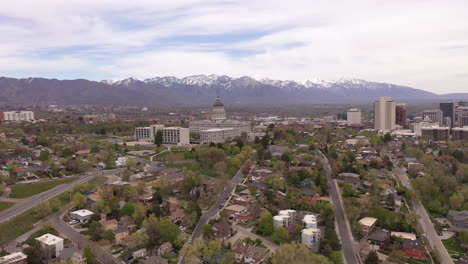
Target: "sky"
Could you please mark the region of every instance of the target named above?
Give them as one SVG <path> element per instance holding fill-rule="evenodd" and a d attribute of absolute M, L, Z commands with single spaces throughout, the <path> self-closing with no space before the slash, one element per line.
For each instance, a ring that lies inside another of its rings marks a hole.
<path fill-rule="evenodd" d="M 17 0 L 3 2 L 0 11 L 0 76 L 21 78 L 34 77 L 101 80 L 131 77 L 142 79 L 160 76 L 173 76 L 180 77 L 199 74 L 263 77 L 274 79 L 302 81 L 315 79 L 330 80 L 353 78 L 404 85 L 437 93 L 468 92 L 468 1 L 464 0 L 390 0 L 327 0 L 160 0 Z"/>

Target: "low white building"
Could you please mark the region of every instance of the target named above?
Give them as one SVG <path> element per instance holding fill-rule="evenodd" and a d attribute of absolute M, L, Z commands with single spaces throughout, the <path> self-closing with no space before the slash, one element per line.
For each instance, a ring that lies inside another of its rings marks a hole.
<path fill-rule="evenodd" d="M 64 248 L 63 241 L 65 241 L 61 238 L 51 234 L 44 234 L 44 235 L 37 238 L 35 239 L 40 243 L 41 247 L 45 250 L 46 254 L 49 258 L 52 258 L 59 257 Z"/>
<path fill-rule="evenodd" d="M 304 228 L 306 229 L 311 228 L 317 228 L 317 217 L 314 215 L 308 214 L 310 215 L 305 215 L 303 219 Z"/>
<path fill-rule="evenodd" d="M 317 228 L 306 228 L 308 229 L 303 229 L 301 232 L 302 243 L 308 247 L 309 248 L 311 248 L 319 242 L 321 238 L 321 230 Z"/>
<path fill-rule="evenodd" d="M 2 112 L 2 120 L 7 121 L 33 121 L 34 119 L 34 112 L 30 111 L 9 111 L 5 112 Z"/>
<path fill-rule="evenodd" d="M 118 157 L 115 162 L 116 167 L 122 167 L 126 165 L 128 158 L 129 157 Z"/>
<path fill-rule="evenodd" d="M 147 250 L 144 248 L 133 252 L 132 255 L 134 259 L 136 259 L 146 257 L 147 253 Z"/>
<path fill-rule="evenodd" d="M 162 125 L 152 125 L 148 127 L 136 127 L 134 136 L 135 140 L 140 142 L 155 143 L 155 137 L 158 131 L 161 131 L 163 144 L 188 145 L 190 144 L 190 137 L 189 133 L 190 133 L 188 128 L 176 127 L 165 127 Z"/>
<path fill-rule="evenodd" d="M 213 128 L 209 129 L 200 131 L 200 143 L 223 143 L 227 141 L 225 140 L 231 139 L 231 140 L 238 136 L 241 134 L 239 130 L 234 128 Z"/>
<path fill-rule="evenodd" d="M 92 211 L 84 209 L 80 210 L 79 210 L 72 212 L 70 212 L 70 217 L 71 219 L 79 221 L 81 223 L 87 223 L 90 217 L 94 214 Z"/>
<path fill-rule="evenodd" d="M 0 264 L 27 264 L 27 255 L 21 252 L 17 252 L 1 257 L 0 258 Z"/>
<path fill-rule="evenodd" d="M 286 209 L 288 210 L 282 210 L 277 213 L 279 214 L 273 217 L 274 221 L 274 226 L 275 228 L 281 226 L 282 226 L 286 228 L 293 222 L 296 216 L 296 211 L 291 209 Z"/>
<path fill-rule="evenodd" d="M 376 224 L 377 220 L 376 218 L 370 217 L 365 217 L 361 219 L 357 222 L 362 226 L 362 233 L 367 234 L 369 234 L 374 228 Z"/>

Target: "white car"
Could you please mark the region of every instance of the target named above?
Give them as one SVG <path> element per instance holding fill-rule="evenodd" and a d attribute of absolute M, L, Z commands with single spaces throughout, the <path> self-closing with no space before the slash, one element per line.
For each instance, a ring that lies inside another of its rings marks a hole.
<path fill-rule="evenodd" d="M 76 220 L 73 220 L 69 222 L 70 225 L 74 225 L 80 222 Z"/>

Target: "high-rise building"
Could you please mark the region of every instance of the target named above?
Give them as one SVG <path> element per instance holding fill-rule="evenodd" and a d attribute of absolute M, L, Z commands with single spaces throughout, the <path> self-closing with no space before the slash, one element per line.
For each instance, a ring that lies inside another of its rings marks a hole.
<path fill-rule="evenodd" d="M 361 112 L 360 110 L 356 108 L 351 108 L 353 109 L 349 109 L 346 113 L 347 117 L 347 123 L 348 125 L 357 124 L 361 124 Z"/>
<path fill-rule="evenodd" d="M 136 141 L 151 143 L 155 143 L 155 137 L 158 131 L 161 131 L 162 135 L 162 143 L 165 144 L 188 145 L 190 144 L 189 128 L 173 127 L 164 127 L 164 125 L 152 125 L 149 127 L 136 127 L 134 137 Z"/>
<path fill-rule="evenodd" d="M 385 97 L 380 97 L 378 101 L 374 102 L 374 129 L 381 131 L 391 130 L 395 129 L 395 121 L 396 103 L 389 97 L 383 96 Z"/>
<path fill-rule="evenodd" d="M 425 127 L 421 128 L 421 139 L 428 141 L 448 141 L 450 133 L 450 128 L 448 127 L 441 127 L 435 126 L 437 127 Z"/>
<path fill-rule="evenodd" d="M 453 102 L 442 102 L 444 103 L 440 103 L 440 110 L 442 111 L 442 115 L 443 119 L 442 124 L 446 126 L 453 127 L 454 121 L 454 114 L 455 106 Z"/>
<path fill-rule="evenodd" d="M 443 115 L 442 110 L 438 109 L 431 109 L 429 110 L 424 110 L 422 116 L 423 114 L 423 119 L 428 119 L 432 121 L 433 122 L 438 122 L 440 127 L 441 125 L 442 127 Z"/>
<path fill-rule="evenodd" d="M 460 140 L 466 142 L 468 142 L 468 126 L 464 126 L 466 127 L 454 128 L 452 130 L 452 139 L 455 140 Z"/>
<path fill-rule="evenodd" d="M 401 128 L 406 128 L 407 126 L 407 105 L 404 103 L 399 103 L 397 104 L 396 105 L 396 114 L 395 112 L 396 125 L 403 127 Z"/>
<path fill-rule="evenodd" d="M 455 117 L 454 126 L 461 127 L 468 126 L 468 107 L 460 106 L 456 108 L 455 113 Z"/>

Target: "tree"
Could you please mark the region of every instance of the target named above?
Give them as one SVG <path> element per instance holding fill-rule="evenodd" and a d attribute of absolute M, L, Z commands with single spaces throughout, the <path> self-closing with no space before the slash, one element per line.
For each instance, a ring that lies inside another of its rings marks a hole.
<path fill-rule="evenodd" d="M 165 220 L 165 219 L 160 221 L 160 237 L 161 243 L 168 242 L 169 242 L 173 243 L 177 238 L 180 232 L 180 231 L 179 227 L 168 220 Z"/>
<path fill-rule="evenodd" d="M 267 132 L 262 138 L 261 140 L 261 144 L 263 148 L 263 149 L 267 149 L 270 143 L 270 138 Z"/>
<path fill-rule="evenodd" d="M 380 262 L 380 261 L 376 252 L 377 251 L 371 251 L 367 256 L 364 262 L 364 264 L 379 264 Z"/>
<path fill-rule="evenodd" d="M 51 157 L 51 152 L 50 154 L 49 150 L 42 150 L 40 153 L 40 157 L 39 157 L 41 161 L 46 161 L 50 159 Z"/>
<path fill-rule="evenodd" d="M 390 133 L 386 133 L 383 137 L 383 141 L 384 143 L 388 143 L 388 142 L 392 141 L 392 137 Z"/>
<path fill-rule="evenodd" d="M 273 216 L 269 213 L 265 213 L 267 214 L 262 215 L 261 220 L 260 218 L 258 229 L 258 233 L 267 236 L 273 234 L 274 230 L 274 223 Z"/>
<path fill-rule="evenodd" d="M 132 217 L 139 226 L 143 221 L 146 215 L 146 210 L 145 206 L 140 203 L 135 203 L 134 206 L 135 211 L 134 212 L 132 215 Z"/>
<path fill-rule="evenodd" d="M 289 232 L 282 226 L 278 226 L 280 227 L 275 228 L 272 237 L 273 241 L 278 244 L 283 244 L 289 241 Z"/>
<path fill-rule="evenodd" d="M 92 146 L 90 151 L 93 153 L 96 153 L 100 151 L 100 150 L 99 146 L 95 145 L 93 147 Z"/>
<path fill-rule="evenodd" d="M 203 236 L 207 238 L 210 238 L 213 233 L 213 229 L 211 224 L 206 224 L 203 228 Z"/>
<path fill-rule="evenodd" d="M 115 163 L 116 158 L 115 157 L 115 152 L 110 147 L 106 152 L 103 158 L 103 161 L 105 165 L 106 169 L 110 169 L 115 168 L 116 164 Z"/>
<path fill-rule="evenodd" d="M 89 224 L 88 232 L 91 240 L 96 241 L 100 240 L 103 237 L 101 236 L 103 231 L 102 225 L 98 222 L 91 222 L 93 223 Z"/>
<path fill-rule="evenodd" d="M 353 197 L 355 194 L 353 189 L 351 185 L 346 183 L 343 186 L 343 196 L 346 197 Z"/>
<path fill-rule="evenodd" d="M 137 165 L 137 161 L 133 158 L 128 158 L 125 164 L 127 170 L 133 170 L 135 169 Z"/>
<path fill-rule="evenodd" d="M 72 199 L 72 203 L 74 207 L 78 209 L 81 209 L 85 206 L 86 202 L 86 198 L 82 193 L 78 192 L 77 192 L 73 195 Z"/>
<path fill-rule="evenodd" d="M 106 230 L 102 235 L 102 239 L 108 240 L 108 241 L 112 242 L 115 238 L 115 236 L 112 230 Z"/>
<path fill-rule="evenodd" d="M 120 211 L 121 215 L 132 216 L 134 214 L 135 210 L 135 208 L 133 204 L 128 202 L 126 203 L 125 203 L 123 207 L 122 207 Z"/>
<path fill-rule="evenodd" d="M 254 140 L 254 144 L 260 144 L 260 138 L 257 136 L 255 136 Z"/>
<path fill-rule="evenodd" d="M 277 251 L 271 256 L 270 261 L 271 264 L 283 264 L 287 263 L 302 264 L 332 264 L 330 260 L 323 256 L 317 254 L 311 253 L 309 249 L 305 245 L 297 243 L 290 244 L 285 244 L 281 245 Z"/>
<path fill-rule="evenodd" d="M 155 215 L 151 215 L 143 222 L 143 226 L 146 230 L 146 234 L 147 234 L 149 238 L 148 242 L 150 247 L 153 247 L 157 245 L 160 239 L 160 227 L 159 222 Z"/>
<path fill-rule="evenodd" d="M 156 147 L 160 147 L 162 145 L 163 141 L 163 137 L 162 130 L 158 130 L 156 133 L 155 138 L 155 144 L 158 146 Z"/>
<path fill-rule="evenodd" d="M 92 253 L 91 249 L 89 245 L 87 245 L 84 250 L 84 256 L 88 264 L 95 264 L 99 263 L 96 259 Z"/>
<path fill-rule="evenodd" d="M 454 150 L 452 154 L 452 156 L 460 162 L 463 162 L 464 158 L 464 152 L 460 150 L 456 149 L 458 150 Z"/>
<path fill-rule="evenodd" d="M 344 262 L 343 255 L 341 251 L 333 251 L 330 256 L 330 258 L 329 256 L 330 260 L 334 263 L 332 264 L 343 264 Z"/>

